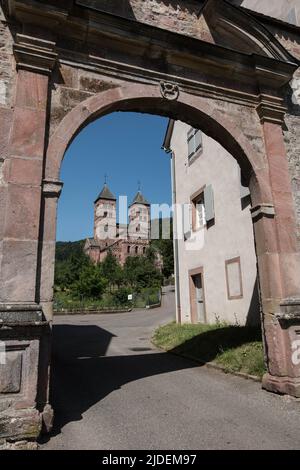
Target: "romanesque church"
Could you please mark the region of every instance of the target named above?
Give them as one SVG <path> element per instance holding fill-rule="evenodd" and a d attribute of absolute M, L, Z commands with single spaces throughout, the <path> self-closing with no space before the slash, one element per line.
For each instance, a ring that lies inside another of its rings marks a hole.
<path fill-rule="evenodd" d="M 109 251 L 115 256 L 121 265 L 123 266 L 128 256 L 144 256 L 150 243 L 151 222 L 150 211 L 150 205 L 139 189 L 132 202 L 129 207 L 129 224 L 123 225 L 117 223 L 117 210 L 116 197 L 110 190 L 106 182 L 103 188 L 94 203 L 94 237 L 87 239 L 84 247 L 84 251 L 94 263 L 99 263 L 103 261 Z M 161 269 L 161 260 L 157 253 L 156 260 L 157 267 Z"/>

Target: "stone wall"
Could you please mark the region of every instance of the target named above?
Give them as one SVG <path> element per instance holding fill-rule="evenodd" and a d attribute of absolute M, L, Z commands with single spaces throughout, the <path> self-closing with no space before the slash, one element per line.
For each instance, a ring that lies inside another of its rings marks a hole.
<path fill-rule="evenodd" d="M 0 21 L 0 106 L 8 108 L 13 105 L 14 93 L 13 94 L 14 88 L 15 62 L 12 52 L 13 40 L 11 31 L 5 23 L 5 22 Z"/>
<path fill-rule="evenodd" d="M 12 49 L 13 41 L 11 32 L 6 23 L 0 20 L 0 143 L 0 204 L 0 264 L 2 260 L 2 250 L 4 230 L 4 223 L 6 211 L 7 189 L 7 174 L 9 170 L 8 167 L 9 162 L 8 158 L 9 139 L 13 116 L 13 109 L 15 89 L 15 62 Z M 0 302 L 1 300 L 1 293 L 0 295 Z"/>
<path fill-rule="evenodd" d="M 182 34 L 198 37 L 201 36 L 199 21 L 198 17 L 203 1 L 189 0 L 186 1 L 182 0 L 118 0 L 111 1 L 103 0 L 80 0 L 80 4 L 84 5 L 88 5 L 100 10 L 105 11 L 129 18 L 155 26 Z"/>
<path fill-rule="evenodd" d="M 117 79 L 108 77 L 106 79 L 96 73 L 79 68 L 77 68 L 62 64 L 52 78 L 51 108 L 50 129 L 50 136 L 51 136 L 65 115 L 77 105 L 94 94 L 106 90 L 117 87 L 119 82 Z"/>
<path fill-rule="evenodd" d="M 286 127 L 284 129 L 284 134 L 287 153 L 293 193 L 298 226 L 297 238 L 300 246 L 300 143 L 299 139 L 300 131 L 300 69 L 298 69 L 291 84 L 287 87 L 286 94 L 286 103 L 288 111 L 285 120 Z M 274 29 L 272 32 L 276 35 L 277 38 L 291 54 L 299 60 L 300 60 L 300 34 L 296 35 L 292 33 L 286 34 Z"/>

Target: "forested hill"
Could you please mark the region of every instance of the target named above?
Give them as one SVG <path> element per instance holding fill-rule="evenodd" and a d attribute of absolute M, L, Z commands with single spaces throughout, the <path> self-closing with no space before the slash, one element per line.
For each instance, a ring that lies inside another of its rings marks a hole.
<path fill-rule="evenodd" d="M 62 241 L 58 241 L 56 244 L 56 261 L 64 261 L 68 260 L 72 257 L 81 257 L 83 253 L 83 248 L 85 241 L 86 240 L 81 240 L 77 241 L 69 242 Z"/>

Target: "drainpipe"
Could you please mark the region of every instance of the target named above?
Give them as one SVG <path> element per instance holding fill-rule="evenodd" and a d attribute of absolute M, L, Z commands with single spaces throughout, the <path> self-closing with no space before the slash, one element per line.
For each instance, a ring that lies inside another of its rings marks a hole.
<path fill-rule="evenodd" d="M 179 265 L 178 246 L 178 237 L 177 224 L 176 201 L 177 200 L 176 193 L 176 180 L 175 157 L 175 153 L 168 147 L 161 147 L 165 152 L 171 156 L 170 160 L 171 168 L 171 176 L 172 198 L 172 204 L 175 209 L 173 212 L 173 239 L 174 261 L 175 288 L 176 308 L 176 319 L 177 323 L 181 324 L 181 310 L 180 287 Z"/>
<path fill-rule="evenodd" d="M 172 195 L 172 204 L 175 209 L 173 212 L 173 239 L 174 255 L 175 285 L 176 307 L 176 321 L 181 325 L 181 309 L 180 288 L 179 263 L 178 248 L 178 241 L 177 218 L 176 203 L 177 199 L 176 194 L 176 180 L 175 157 L 175 152 L 171 151 L 171 173 Z"/>

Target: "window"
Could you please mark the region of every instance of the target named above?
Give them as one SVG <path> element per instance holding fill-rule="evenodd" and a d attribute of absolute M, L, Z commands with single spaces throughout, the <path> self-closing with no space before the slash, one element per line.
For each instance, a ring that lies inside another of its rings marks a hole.
<path fill-rule="evenodd" d="M 128 246 L 127 247 L 127 253 L 129 254 L 131 250 L 129 249 L 132 247 Z"/>
<path fill-rule="evenodd" d="M 198 200 L 196 202 L 196 207 L 195 205 L 196 213 L 196 218 L 195 222 L 196 226 L 196 229 L 202 228 L 205 225 L 206 221 L 205 214 L 204 195 L 202 194 Z"/>
<path fill-rule="evenodd" d="M 139 224 L 136 228 L 136 232 L 140 232 L 140 226 Z"/>
<path fill-rule="evenodd" d="M 189 162 L 190 162 L 199 150 L 202 149 L 202 135 L 201 131 L 197 129 L 191 128 L 188 132 L 187 136 L 188 148 L 188 158 Z"/>
<path fill-rule="evenodd" d="M 135 249 L 135 254 L 138 254 L 138 246 L 136 246 Z"/>
<path fill-rule="evenodd" d="M 147 253 L 146 252 L 146 247 L 143 247 L 143 254 Z"/>
<path fill-rule="evenodd" d="M 227 290 L 228 300 L 234 300 L 243 298 L 242 276 L 240 258 L 238 257 L 233 259 L 228 260 L 225 262 L 226 278 Z"/>
<path fill-rule="evenodd" d="M 108 232 L 108 225 L 107 223 L 104 227 L 104 231 L 107 232 Z"/>
<path fill-rule="evenodd" d="M 104 211 L 103 216 L 104 218 L 108 216 L 108 211 Z"/>
<path fill-rule="evenodd" d="M 193 231 L 199 230 L 209 223 L 213 222 L 215 218 L 214 205 L 214 199 L 213 190 L 211 184 L 203 189 L 200 190 L 191 197 L 191 217 L 190 224 Z"/>

